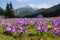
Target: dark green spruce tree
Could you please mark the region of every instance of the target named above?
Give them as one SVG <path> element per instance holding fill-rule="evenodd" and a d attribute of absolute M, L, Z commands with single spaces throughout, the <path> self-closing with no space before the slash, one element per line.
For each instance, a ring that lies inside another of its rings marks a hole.
<path fill-rule="evenodd" d="M 0 15 L 4 15 L 4 8 L 3 10 L 0 6 Z"/>
<path fill-rule="evenodd" d="M 8 2 L 6 8 L 5 13 L 5 17 L 8 18 L 15 18 L 14 12 L 11 1 L 9 5 Z"/>

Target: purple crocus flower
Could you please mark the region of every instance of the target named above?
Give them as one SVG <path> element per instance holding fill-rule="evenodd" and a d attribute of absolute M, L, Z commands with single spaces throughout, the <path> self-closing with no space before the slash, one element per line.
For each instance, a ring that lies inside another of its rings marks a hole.
<path fill-rule="evenodd" d="M 3 24 L 2 26 L 3 30 L 5 27 Z"/>
<path fill-rule="evenodd" d="M 39 21 L 38 20 L 37 18 L 34 18 L 33 21 L 35 24 Z"/>
<path fill-rule="evenodd" d="M 16 22 L 17 25 L 20 25 L 20 22 Z"/>
<path fill-rule="evenodd" d="M 52 28 L 56 28 L 56 26 L 55 25 L 51 25 Z"/>
<path fill-rule="evenodd" d="M 21 27 L 18 29 L 23 30 L 23 28 Z"/>
<path fill-rule="evenodd" d="M 18 31 L 20 32 L 18 33 L 23 34 L 28 32 L 28 30 L 23 29 Z"/>
<path fill-rule="evenodd" d="M 11 32 L 16 32 L 16 29 L 11 29 Z"/>
<path fill-rule="evenodd" d="M 48 20 L 44 19 L 42 19 L 42 23 L 46 24 Z"/>
<path fill-rule="evenodd" d="M 21 25 L 22 26 L 24 24 L 23 21 L 19 21 L 21 22 L 16 22 L 17 25 Z"/>
<path fill-rule="evenodd" d="M 29 20 L 24 20 L 24 24 L 26 25 L 31 23 L 30 22 Z"/>
<path fill-rule="evenodd" d="M 16 27 L 14 26 L 11 27 L 11 32 L 16 32 Z"/>
<path fill-rule="evenodd" d="M 11 27 L 10 26 L 6 26 L 8 27 L 6 28 L 8 32 L 11 32 Z"/>
<path fill-rule="evenodd" d="M 18 29 L 22 30 L 23 28 L 19 25 L 18 24 Z"/>
<path fill-rule="evenodd" d="M 20 32 L 18 33 L 23 34 L 25 30 L 23 29 L 18 31 Z"/>
<path fill-rule="evenodd" d="M 57 25 L 60 26 L 60 23 Z"/>
<path fill-rule="evenodd" d="M 60 32 L 60 30 L 55 30 L 54 32 L 55 34 L 59 34 Z"/>
<path fill-rule="evenodd" d="M 14 29 L 17 28 L 15 26 L 11 26 L 13 30 Z"/>
<path fill-rule="evenodd" d="M 48 32 L 48 28 L 46 27 L 42 27 L 43 32 Z"/>
<path fill-rule="evenodd" d="M 48 28 L 45 26 L 40 25 L 40 27 L 37 27 L 37 30 L 40 31 L 40 30 L 44 32 L 48 32 Z"/>
<path fill-rule="evenodd" d="M 40 26 L 36 25 L 37 27 L 35 28 L 39 31 L 42 30 L 42 24 L 40 24 L 38 25 Z"/>
<path fill-rule="evenodd" d="M 58 26 L 58 21 L 57 20 L 53 20 L 51 25 L 53 29 L 54 28 Z"/>
<path fill-rule="evenodd" d="M 41 29 L 40 27 L 36 27 L 36 28 L 39 32 Z"/>
<path fill-rule="evenodd" d="M 20 21 L 20 25 L 23 25 L 25 22 L 24 21 Z"/>
<path fill-rule="evenodd" d="M 58 22 L 53 22 L 52 25 L 58 26 Z"/>
<path fill-rule="evenodd" d="M 27 31 L 29 30 L 25 30 L 25 33 L 29 32 Z"/>

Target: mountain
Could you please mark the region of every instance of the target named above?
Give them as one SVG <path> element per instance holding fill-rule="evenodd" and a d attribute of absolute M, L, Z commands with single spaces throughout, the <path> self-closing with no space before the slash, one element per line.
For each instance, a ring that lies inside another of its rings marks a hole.
<path fill-rule="evenodd" d="M 31 7 L 32 6 L 27 6 L 19 8 L 20 9 L 14 10 L 16 11 L 18 15 L 16 16 L 21 17 L 33 18 L 38 17 L 36 18 L 45 17 L 55 17 L 60 16 L 60 4 L 56 4 L 58 5 L 55 5 L 47 9 L 43 8 L 40 9 Z"/>
<path fill-rule="evenodd" d="M 55 17 L 60 16 L 60 4 L 56 4 L 58 5 L 54 5 L 54 6 L 47 9 L 41 8 L 43 9 L 40 9 L 35 12 L 37 14 L 34 14 L 36 18 L 38 15 L 43 15 L 43 17 Z M 30 16 L 31 16 L 31 15 L 30 14 Z"/>
<path fill-rule="evenodd" d="M 23 16 L 27 15 L 31 14 L 37 10 L 39 8 L 33 8 L 32 6 L 28 5 L 27 6 L 21 7 L 15 10 L 15 15 L 19 15 L 20 13 L 20 17 L 22 14 Z M 25 14 L 26 15 L 24 15 L 24 14 Z"/>

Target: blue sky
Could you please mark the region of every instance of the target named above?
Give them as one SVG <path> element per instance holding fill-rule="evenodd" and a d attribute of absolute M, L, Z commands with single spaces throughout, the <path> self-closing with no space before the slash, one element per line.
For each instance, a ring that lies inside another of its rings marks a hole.
<path fill-rule="evenodd" d="M 20 7 L 24 6 L 29 5 L 33 7 L 44 8 L 48 8 L 59 3 L 60 3 L 60 0 L 0 0 L 0 7 L 5 8 L 8 1 L 8 3 L 11 1 L 13 5 L 14 9 L 20 8 Z"/>

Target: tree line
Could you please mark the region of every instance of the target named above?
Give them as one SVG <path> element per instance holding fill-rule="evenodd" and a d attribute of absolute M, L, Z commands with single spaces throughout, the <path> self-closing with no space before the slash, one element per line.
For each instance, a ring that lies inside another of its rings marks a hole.
<path fill-rule="evenodd" d="M 14 10 L 11 2 L 9 3 L 7 3 L 5 10 L 0 7 L 0 15 L 6 16 L 4 17 L 6 18 L 15 18 Z"/>

